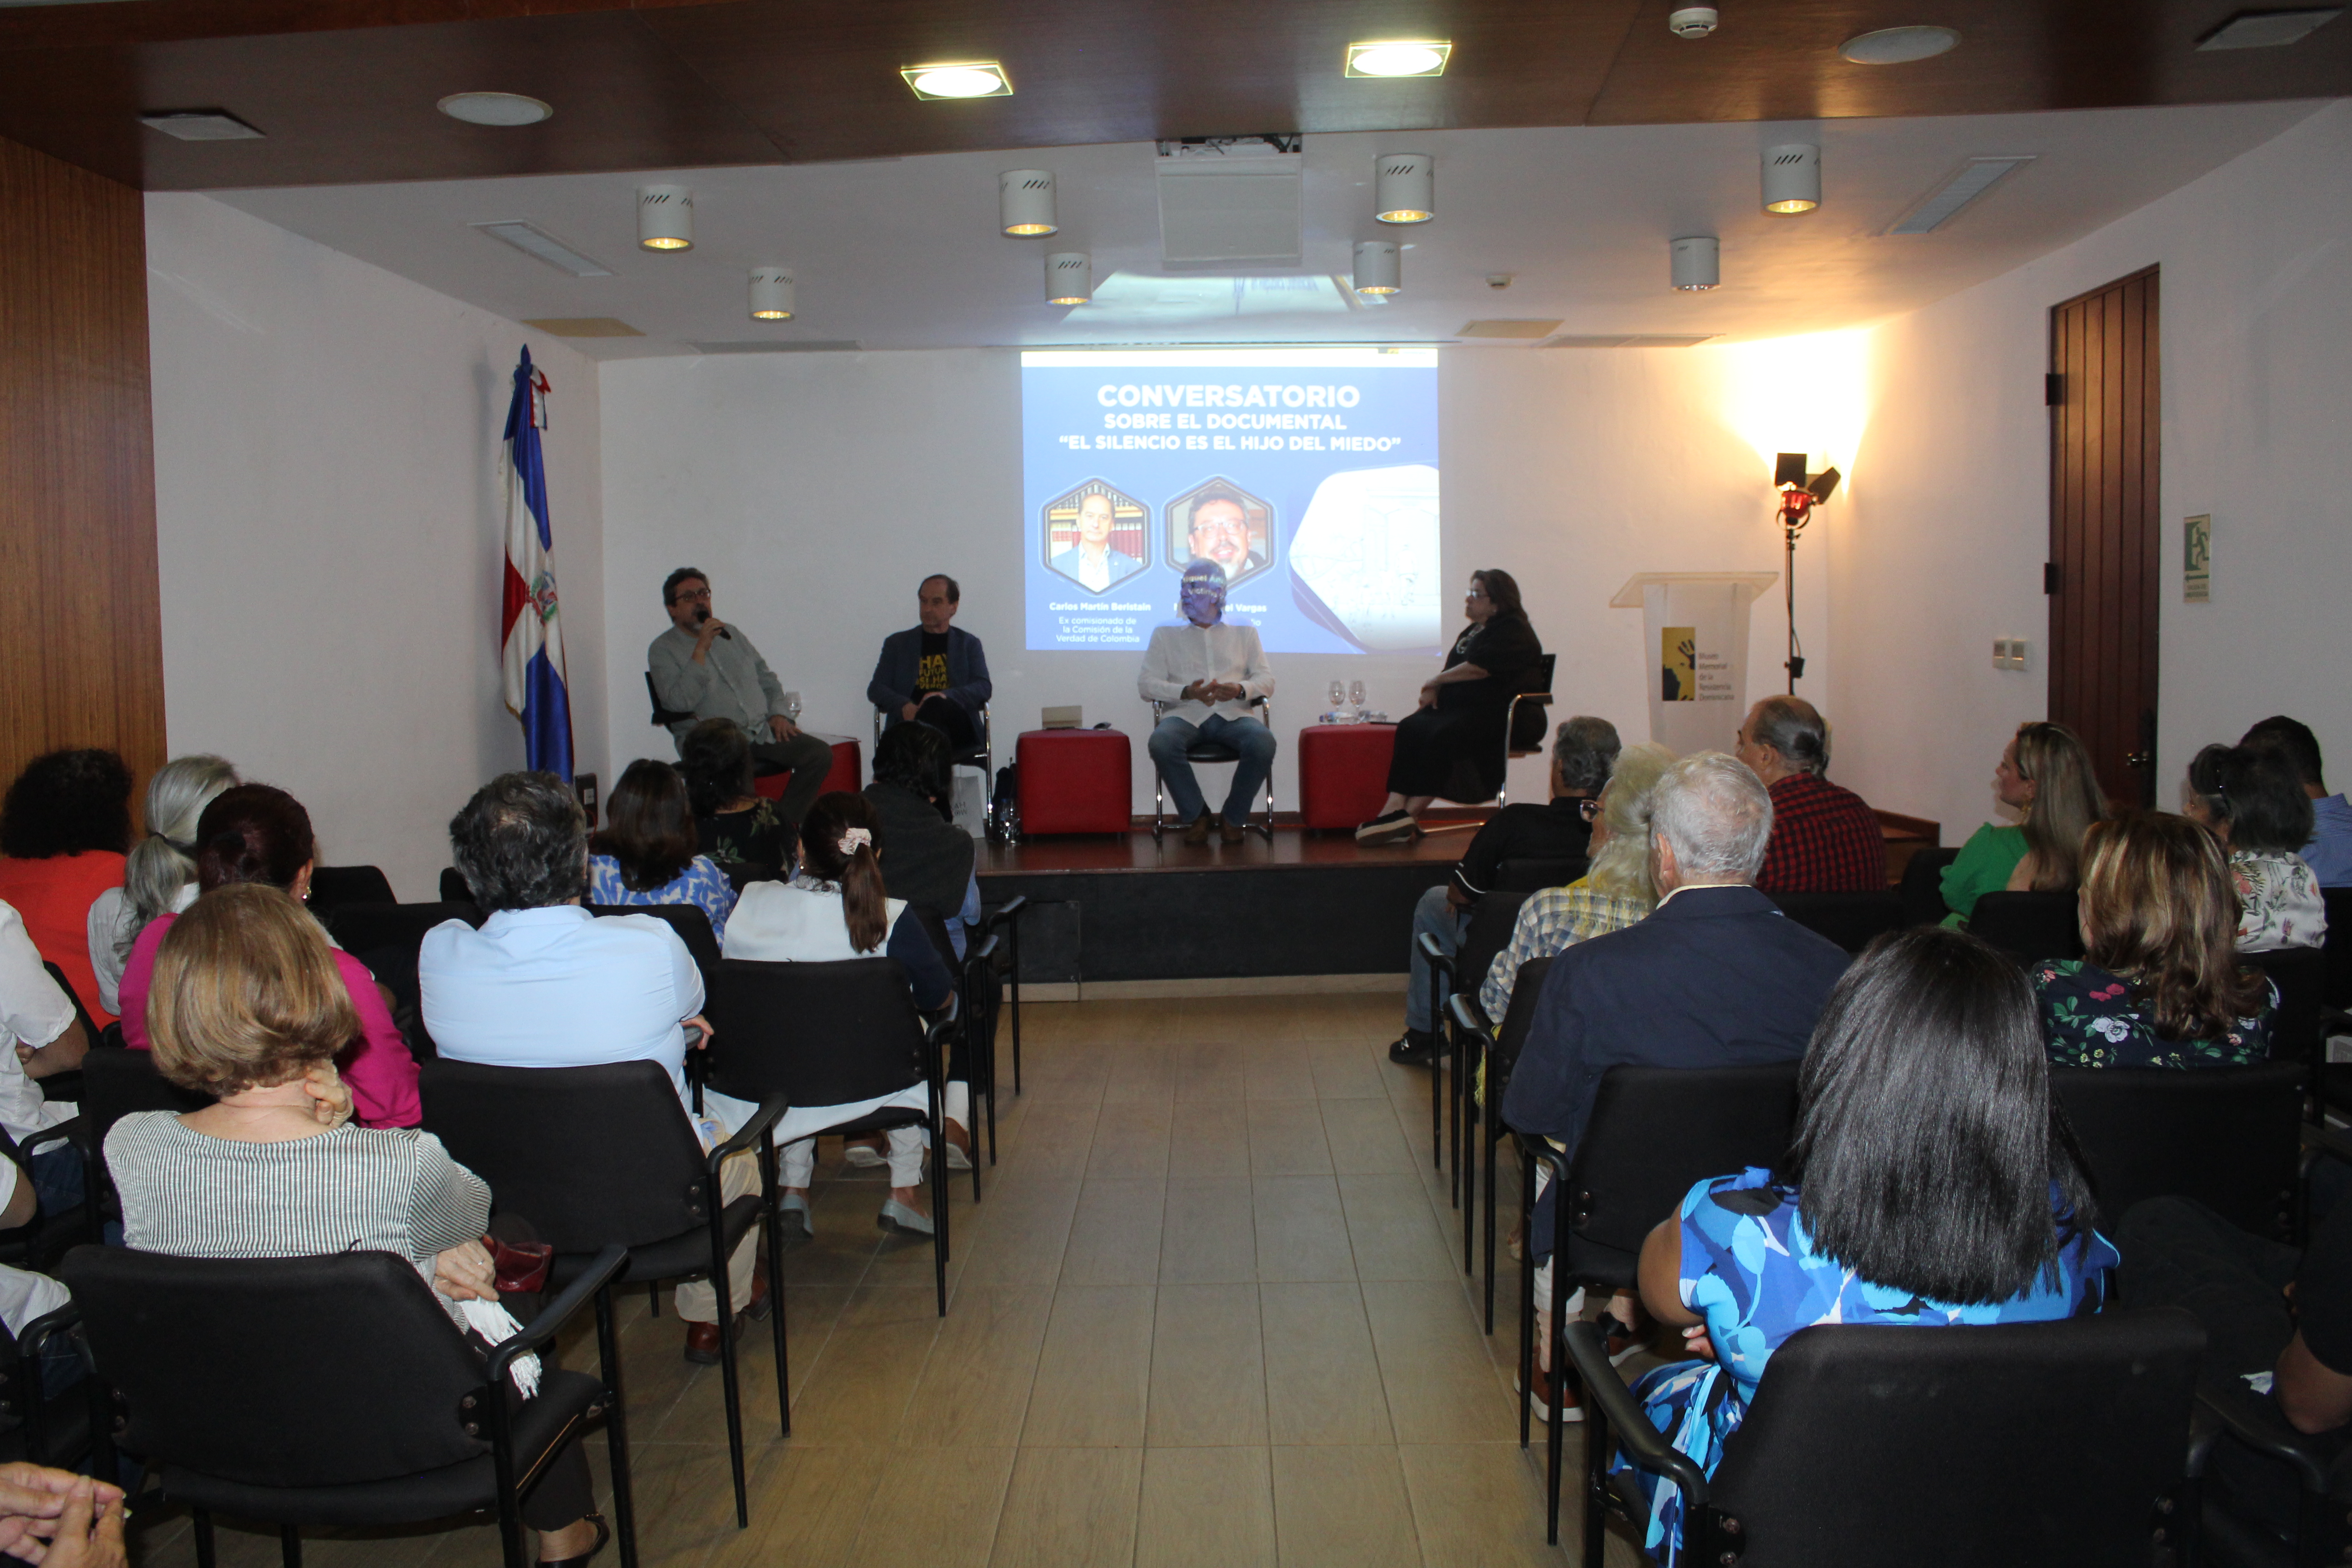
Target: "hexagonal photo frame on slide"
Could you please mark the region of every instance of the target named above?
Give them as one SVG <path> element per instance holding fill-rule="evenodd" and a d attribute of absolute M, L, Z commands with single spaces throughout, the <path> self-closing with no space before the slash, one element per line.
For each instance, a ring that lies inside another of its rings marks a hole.
<path fill-rule="evenodd" d="M 1102 597 L 1149 565 L 1148 527 L 1150 508 L 1102 479 L 1093 478 L 1045 505 L 1043 535 L 1045 566 L 1077 585 L 1090 596 Z"/>
<path fill-rule="evenodd" d="M 1180 570 L 1195 559 L 1210 559 L 1224 568 L 1229 587 L 1269 569 L 1274 556 L 1275 515 L 1272 505 L 1228 479 L 1213 476 L 1171 500 L 1163 509 L 1163 531 L 1170 562 Z"/>

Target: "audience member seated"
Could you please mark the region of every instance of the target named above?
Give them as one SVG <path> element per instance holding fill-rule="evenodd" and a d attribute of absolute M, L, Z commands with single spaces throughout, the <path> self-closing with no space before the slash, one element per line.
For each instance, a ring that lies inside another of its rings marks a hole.
<path fill-rule="evenodd" d="M 2209 744 L 2192 759 L 2184 793 L 2185 814 L 2211 830 L 2224 847 L 2242 906 L 2236 945 L 2244 953 L 2321 945 L 2326 934 L 2326 908 L 2317 879 L 2297 851 L 2312 837 L 2315 815 L 2311 800 L 2288 767 L 2274 752 Z"/>
<path fill-rule="evenodd" d="M 722 1116 L 695 1118 L 684 1070 L 688 1026 L 707 1040 L 703 984 L 694 961 L 672 927 L 650 915 L 593 916 L 582 904 L 589 880 L 585 818 L 569 784 L 552 773 L 516 772 L 501 775 L 479 789 L 449 824 L 453 858 L 487 917 L 479 929 L 452 919 L 426 932 L 418 959 L 423 1015 L 442 1058 L 498 1067 L 564 1068 L 653 1059 L 667 1070 L 705 1149 L 716 1147 L 730 1131 Z M 716 1289 L 706 1279 L 677 1284 L 675 1308 L 687 1327 L 685 1356 L 709 1365 L 720 1360 Z M 747 1236 L 730 1257 L 730 1300 L 754 1317 L 768 1310 L 763 1280 L 754 1281 L 757 1237 Z M 760 1190 L 756 1159 L 745 1152 L 721 1168 L 725 1201 Z"/>
<path fill-rule="evenodd" d="M 1568 947 L 1548 972 L 1528 1036 L 1500 1104 L 1504 1123 L 1526 1134 L 1543 1136 L 1570 1153 L 1580 1138 L 1601 1075 L 1616 1064 L 1698 1068 L 1798 1059 L 1849 957 L 1843 950 L 1788 918 L 1752 885 L 1774 825 L 1770 795 L 1748 767 L 1720 752 L 1699 752 L 1664 769 L 1652 792 L 1647 868 L 1660 901 L 1646 920 Z M 1549 1310 L 1551 1194 L 1546 1178 L 1529 1239 L 1539 1309 Z M 1632 1302 L 1621 1296 L 1619 1331 L 1630 1339 Z"/>
<path fill-rule="evenodd" d="M 1440 673 L 1422 684 L 1416 710 L 1397 724 L 1385 798 L 1379 811 L 1355 830 L 1360 845 L 1404 842 L 1421 835 L 1418 818 L 1437 797 L 1464 802 L 1488 800 L 1500 793 L 1506 775 L 1510 701 L 1539 679 L 1543 648 L 1529 622 L 1517 582 L 1507 572 L 1490 569 L 1473 573 L 1464 605 L 1469 622 L 1453 645 Z"/>
<path fill-rule="evenodd" d="M 202 811 L 219 793 L 240 782 L 232 764 L 216 756 L 197 754 L 172 760 L 152 777 L 144 799 L 145 834 L 130 850 L 121 886 L 105 890 L 91 903 L 87 921 L 88 947 L 100 1005 L 110 1014 L 121 1013 L 119 988 L 125 963 L 139 933 L 158 915 L 182 912 L 197 897 L 194 837 Z"/>
<path fill-rule="evenodd" d="M 793 860 L 794 834 L 772 802 L 754 793 L 751 744 L 739 727 L 725 719 L 698 721 L 679 740 L 679 769 L 686 782 L 699 851 L 722 866 L 749 866 L 770 879 L 785 875 Z"/>
<path fill-rule="evenodd" d="M 1925 1327 L 2060 1321 L 2102 1306 L 2117 1250 L 2094 1228 L 2090 1184 L 2058 1129 L 2029 989 L 2012 962 L 1964 933 L 1923 927 L 1879 940 L 1833 992 L 1803 1063 L 1793 1145 L 1780 1166 L 1701 1180 L 1643 1247 L 1641 1297 L 1655 1319 L 1680 1329 L 1693 1359 L 1654 1369 L 1633 1387 L 1652 1422 L 1704 1472 L 1712 1475 L 1780 1345 L 1802 1329 L 1829 1322 Z M 1620 1458 L 1612 1467 L 1633 1479 L 1649 1504 L 1643 1549 L 1662 1564 L 1676 1562 L 1682 1547 L 1683 1503 L 1674 1484 Z"/>
<path fill-rule="evenodd" d="M 1242 843 L 1251 811 L 1273 765 L 1277 742 L 1267 727 L 1249 711 L 1253 700 L 1271 696 L 1276 684 L 1255 626 L 1224 622 L 1225 570 L 1213 561 L 1197 560 L 1186 566 L 1179 584 L 1181 622 L 1154 628 L 1139 674 L 1139 694 L 1164 709 L 1146 746 L 1190 845 L 1204 844 L 1212 828 L 1219 829 L 1223 843 Z M 1209 815 L 1187 752 L 1199 741 L 1225 744 L 1239 753 L 1223 814 Z"/>
<path fill-rule="evenodd" d="M 1532 959 L 1555 955 L 1580 942 L 1629 927 L 1648 916 L 1655 902 L 1649 871 L 1649 835 L 1653 789 L 1675 758 L 1664 747 L 1647 742 L 1626 749 L 1617 759 L 1591 826 L 1590 867 L 1584 877 L 1566 886 L 1538 890 L 1521 904 L 1508 944 L 1489 965 L 1478 995 L 1486 1016 L 1499 1026 L 1508 1010 L 1520 966 Z"/>
<path fill-rule="evenodd" d="M 170 1081 L 218 1101 L 191 1113 L 136 1111 L 118 1121 L 106 1140 L 106 1162 L 121 1197 L 125 1241 L 133 1248 L 179 1257 L 243 1258 L 319 1256 L 359 1249 L 390 1252 L 409 1260 L 461 1330 L 467 1326 L 458 1300 L 499 1300 L 483 1237 L 489 1222 L 490 1192 L 428 1132 L 352 1126 L 353 1094 L 336 1074 L 334 1057 L 362 1026 L 322 930 L 277 888 L 243 884 L 208 892 L 174 922 L 156 955 L 150 1012 L 157 1067 Z M 584 1563 L 608 1534 L 595 1515 L 589 1468 L 576 1437 L 563 1445 L 523 1497 L 524 1521 L 539 1531 L 541 1563 Z"/>
<path fill-rule="evenodd" d="M 116 1012 L 102 1005 L 88 939 L 89 910 L 101 894 L 122 884 L 130 836 L 128 806 L 132 777 L 121 758 L 112 752 L 85 749 L 52 752 L 31 760 L 9 788 L 0 808 L 0 900 L 16 908 L 43 960 L 58 964 L 97 1027 L 114 1022 Z"/>
<path fill-rule="evenodd" d="M 591 902 L 601 905 L 691 905 L 704 911 L 715 934 L 722 935 L 737 897 L 730 880 L 711 858 L 697 852 L 698 836 L 687 788 L 677 769 L 651 759 L 637 759 L 625 769 L 608 798 L 608 826 L 590 839 Z"/>
<path fill-rule="evenodd" d="M 1618 758 L 1621 743 L 1615 728 L 1603 719 L 1580 715 L 1558 726 L 1551 752 L 1549 802 L 1507 805 L 1482 825 L 1445 883 L 1427 889 L 1415 908 L 1410 942 L 1405 1032 L 1388 1050 L 1391 1060 L 1406 1066 L 1429 1066 L 1435 1052 L 1439 1016 L 1433 1012 L 1429 963 L 1418 938 L 1432 934 L 1448 955 L 1457 952 L 1475 903 L 1497 885 L 1502 863 L 1512 858 L 1582 859 L 1589 854 L 1601 794 Z M 1441 1009 L 1450 991 L 1441 991 L 1433 1004 Z"/>
<path fill-rule="evenodd" d="M 69 997 L 47 972 L 16 910 L 0 902 L 0 1024 L 7 1032 L 0 1056 L 0 1129 L 19 1144 L 35 1134 L 70 1121 L 79 1111 L 74 1102 L 46 1100 L 37 1080 L 79 1067 L 90 1043 Z M 61 1215 L 81 1200 L 83 1186 L 79 1154 L 70 1146 L 58 1142 L 37 1152 L 28 1160 L 31 1184 L 21 1184 L 9 1196 L 0 1229 L 28 1223 L 35 1211 Z"/>
<path fill-rule="evenodd" d="M 866 694 L 883 718 L 886 729 L 910 721 L 936 727 L 957 751 L 976 745 L 980 740 L 979 715 L 993 692 L 981 639 L 950 625 L 960 605 L 960 586 L 953 578 L 937 573 L 919 584 L 919 625 L 885 638 Z"/>
<path fill-rule="evenodd" d="M 2021 819 L 2015 826 L 1987 823 L 1978 827 L 1941 875 L 1941 895 L 1950 912 L 1945 925 L 1963 927 L 1981 895 L 1995 890 L 2072 891 L 2078 883 L 2084 833 L 2105 815 L 2105 802 L 2086 750 L 2070 730 L 2055 723 L 2039 721 L 2021 724 L 2004 750 L 1992 781 L 1997 801 Z"/>
<path fill-rule="evenodd" d="M 1774 827 L 1754 885 L 1764 892 L 1861 892 L 1887 890 L 1888 883 L 1884 837 L 1876 818 L 1860 796 L 1826 780 L 1831 742 L 1826 723 L 1811 703 L 1792 696 L 1774 696 L 1754 704 L 1738 733 L 1737 754 L 1769 788 Z"/>
<path fill-rule="evenodd" d="M 873 781 L 863 793 L 877 816 L 880 841 L 887 844 L 890 861 L 887 883 L 898 898 L 938 917 L 948 932 L 954 960 L 961 962 L 967 949 L 968 926 L 981 918 L 974 839 L 948 817 L 950 755 L 946 738 L 935 728 L 923 723 L 887 730 L 876 748 Z"/>
<path fill-rule="evenodd" d="M 916 1007 L 928 1013 L 947 1003 L 953 980 L 936 946 L 916 920 L 906 919 L 907 901 L 887 896 L 881 867 L 883 842 L 876 809 L 863 796 L 835 791 L 818 798 L 803 826 L 801 870 L 790 883 L 757 883 L 747 889 L 727 936 L 724 957 L 765 962 L 835 962 L 881 954 L 898 960 L 908 973 Z M 775 1139 L 782 1147 L 781 1206 L 805 1235 L 810 1233 L 807 1194 L 813 1173 L 816 1131 L 887 1108 L 929 1109 L 929 1087 L 919 1083 L 908 1090 L 857 1104 L 791 1108 L 776 1125 Z M 934 1228 L 922 1186 L 925 1135 L 919 1127 L 899 1127 L 887 1134 L 891 1188 L 877 1220 L 881 1228 L 929 1236 Z M 969 1075 L 952 1067 L 943 1097 L 948 1137 L 969 1158 Z M 882 1159 L 872 1140 L 852 1140 L 852 1163 L 872 1164 Z M 725 1097 L 706 1093 L 706 1103 L 735 1104 Z"/>
<path fill-rule="evenodd" d="M 2169 814 L 2144 814 L 2095 825 L 2088 836 L 2078 915 L 2087 959 L 2044 962 L 2032 973 L 2049 1058 L 2060 1066 L 2181 1068 L 2255 1064 L 2268 1059 L 2277 994 L 2273 984 L 2259 971 L 2239 967 L 2236 943 L 2237 898 L 2219 841 L 2197 823 Z"/>
<path fill-rule="evenodd" d="M 2322 755 L 2315 735 L 2306 725 L 2281 714 L 2257 722 L 2240 741 L 2242 746 L 2273 752 L 2281 758 L 2313 802 L 2315 829 L 2300 853 L 2323 888 L 2352 886 L 2352 803 L 2343 795 L 2329 795 L 2325 783 Z"/>
<path fill-rule="evenodd" d="M 298 905 L 307 900 L 317 849 L 307 811 L 285 791 L 265 784 L 237 784 L 217 795 L 200 816 L 195 836 L 198 888 L 202 893 L 234 884 L 261 883 L 289 894 Z M 360 1046 L 344 1070 L 362 1126 L 414 1127 L 421 1121 L 417 1062 L 394 1020 L 388 994 L 363 963 L 338 948 L 322 932 L 347 988 L 360 1026 L 353 1034 Z M 135 1050 L 152 1048 L 147 1014 L 158 950 L 179 915 L 166 911 L 149 922 L 135 942 L 121 981 L 123 1042 Z"/>
<path fill-rule="evenodd" d="M 828 743 L 800 730 L 787 712 L 784 688 L 742 629 L 716 619 L 711 613 L 711 589 L 706 574 L 693 567 L 681 567 L 670 573 L 663 586 L 664 599 L 673 625 L 648 646 L 648 670 L 657 701 L 665 710 L 691 714 L 695 720 L 724 719 L 737 725 L 751 744 L 754 758 L 789 774 L 778 808 L 785 821 L 796 824 L 823 786 L 833 763 Z M 688 725 L 682 721 L 672 729 L 680 740 Z"/>

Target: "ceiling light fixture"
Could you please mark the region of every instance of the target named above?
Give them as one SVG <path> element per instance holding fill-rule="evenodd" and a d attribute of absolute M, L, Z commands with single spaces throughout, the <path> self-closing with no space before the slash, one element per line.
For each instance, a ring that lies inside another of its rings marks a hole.
<path fill-rule="evenodd" d="M 499 91 L 470 91 L 449 95 L 439 100 L 436 108 L 447 116 L 470 124 L 495 127 L 514 127 L 539 123 L 551 118 L 553 112 L 551 106 L 541 100 L 524 95 Z"/>
<path fill-rule="evenodd" d="M 1425 153 L 1402 153 L 1382 155 L 1376 159 L 1375 217 L 1381 222 L 1393 224 L 1418 224 L 1434 218 L 1433 179 L 1434 157 Z"/>
<path fill-rule="evenodd" d="M 1702 291 L 1715 289 L 1720 285 L 1720 257 L 1718 237 L 1703 236 L 1677 237 L 1672 240 L 1670 246 L 1670 273 L 1673 288 L 1684 291 Z"/>
<path fill-rule="evenodd" d="M 2200 39 L 2196 47 L 2200 52 L 2286 46 L 2297 42 L 2340 15 L 2343 7 L 2316 7 L 2284 10 L 2243 11 L 2236 14 Z"/>
<path fill-rule="evenodd" d="M 1679 37 L 1692 39 L 1708 37 L 1717 28 L 1719 19 L 1717 8 L 1712 5 L 1687 5 L 1677 7 L 1670 13 L 1667 22 L 1670 31 Z"/>
<path fill-rule="evenodd" d="M 176 139 L 194 142 L 262 139 L 266 133 L 222 110 L 148 112 L 140 116 L 142 123 Z"/>
<path fill-rule="evenodd" d="M 2023 165 L 2034 161 L 2033 155 L 1973 157 L 1886 230 L 1891 235 L 1915 235 L 1931 232 Z"/>
<path fill-rule="evenodd" d="M 1088 302 L 1092 293 L 1090 256 L 1082 252 L 1050 253 L 1045 258 L 1045 301 L 1052 306 L 1076 306 Z"/>
<path fill-rule="evenodd" d="M 689 187 L 672 184 L 655 184 L 637 188 L 638 233 L 640 247 L 659 251 L 680 251 L 692 247 L 693 195 Z"/>
<path fill-rule="evenodd" d="M 1381 240 L 1369 240 L 1357 242 L 1354 247 L 1353 285 L 1356 293 L 1371 296 L 1395 295 L 1401 289 L 1401 252 L 1396 243 Z"/>
<path fill-rule="evenodd" d="M 576 278 L 614 276 L 612 269 L 568 246 L 527 221 L 507 220 L 477 223 L 468 226 Z"/>
<path fill-rule="evenodd" d="M 1050 235 L 1056 231 L 1055 175 L 1046 170 L 1013 170 L 1000 174 L 1000 219 L 1003 233 L 1008 237 L 1025 237 Z"/>
<path fill-rule="evenodd" d="M 1443 75 L 1450 59 L 1451 41 L 1434 40 L 1390 40 L 1349 44 L 1346 52 L 1345 76 L 1352 78 L 1432 78 Z"/>
<path fill-rule="evenodd" d="M 751 269 L 749 279 L 749 313 L 754 320 L 783 321 L 792 319 L 794 313 L 795 293 L 794 274 L 788 268 L 778 267 L 759 267 Z"/>
<path fill-rule="evenodd" d="M 1904 26 L 1869 31 L 1846 40 L 1839 48 L 1839 57 L 1851 63 L 1877 66 L 1904 64 L 1928 58 L 1948 52 L 1959 44 L 1961 36 L 1956 29 L 1938 26 Z"/>
<path fill-rule="evenodd" d="M 1822 204 L 1822 184 L 1819 145 L 1811 144 L 1788 144 L 1767 148 L 1762 154 L 1761 182 L 1763 211 L 1778 215 L 1791 215 L 1812 211 Z"/>
<path fill-rule="evenodd" d="M 992 60 L 902 67 L 900 73 L 917 97 L 922 100 L 962 100 L 1012 96 L 1013 89 L 1001 63 Z"/>

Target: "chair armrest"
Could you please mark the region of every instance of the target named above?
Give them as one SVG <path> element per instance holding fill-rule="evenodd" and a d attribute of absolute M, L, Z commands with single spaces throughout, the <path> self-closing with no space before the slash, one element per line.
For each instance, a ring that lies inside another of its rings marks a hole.
<path fill-rule="evenodd" d="M 603 1248 L 582 1274 L 525 1327 L 493 1349 L 488 1360 L 489 1381 L 494 1386 L 504 1379 L 510 1364 L 521 1354 L 540 1349 L 551 1341 L 572 1317 L 625 1268 L 628 1261 L 628 1249 L 615 1243 Z"/>
<path fill-rule="evenodd" d="M 961 995 L 951 989 L 948 1001 L 936 1016 L 926 1021 L 926 1040 L 933 1047 L 944 1043 L 952 1034 L 961 1020 Z"/>
<path fill-rule="evenodd" d="M 79 1305 L 68 1300 L 67 1303 L 31 1321 L 16 1336 L 20 1358 L 26 1361 L 36 1360 L 46 1348 L 47 1340 L 78 1325 L 80 1321 Z M 40 1392 L 37 1382 L 34 1394 Z"/>
<path fill-rule="evenodd" d="M 984 916 L 980 930 L 993 932 L 999 926 L 1011 922 L 1017 926 L 1019 918 L 1029 903 L 1028 895 L 1023 894 L 1015 897 L 1003 905 Z"/>
<path fill-rule="evenodd" d="M 736 1153 L 757 1147 L 761 1139 L 789 1107 L 789 1101 L 782 1097 L 772 1097 L 762 1101 L 758 1110 L 744 1127 L 736 1131 L 726 1141 L 710 1151 L 707 1158 L 708 1175 L 715 1181 L 724 1160 Z"/>
<path fill-rule="evenodd" d="M 1617 1442 L 1640 1467 L 1667 1476 L 1681 1489 L 1685 1510 L 1706 1507 L 1709 1496 L 1707 1478 L 1652 1424 L 1610 1362 L 1598 1323 L 1577 1321 L 1564 1325 L 1568 1352 L 1584 1385 L 1585 1398 L 1598 1405 L 1612 1427 Z"/>
<path fill-rule="evenodd" d="M 2321 1460 L 2308 1438 L 2288 1422 L 2273 1402 L 2238 1382 L 2201 1378 L 2197 1390 L 2198 1405 L 2210 1413 L 2231 1436 L 2260 1452 L 2294 1467 L 2305 1491 L 2326 1492 L 2329 1481 L 2328 1468 Z"/>
<path fill-rule="evenodd" d="M 984 940 L 968 946 L 967 953 L 964 963 L 968 965 L 977 962 L 992 961 L 1002 944 L 1001 933 L 982 926 L 986 932 Z"/>
<path fill-rule="evenodd" d="M 1475 999 L 1466 992 L 1455 991 L 1449 995 L 1447 1008 L 1458 1026 L 1477 1036 L 1491 1045 L 1495 1038 L 1495 1028 Z M 1430 941 L 1424 933 L 1423 942 Z"/>
<path fill-rule="evenodd" d="M 1424 931 L 1417 936 L 1416 942 L 1421 952 L 1433 968 L 1440 970 L 1451 980 L 1455 973 L 1454 955 L 1442 948 L 1434 933 Z"/>

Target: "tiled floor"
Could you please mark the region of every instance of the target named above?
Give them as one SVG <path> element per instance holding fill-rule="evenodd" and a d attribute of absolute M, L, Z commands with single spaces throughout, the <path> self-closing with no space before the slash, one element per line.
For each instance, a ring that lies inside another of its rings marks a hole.
<path fill-rule="evenodd" d="M 625 1355 L 641 1558 L 646 1568 L 936 1564 L 1492 1565 L 1559 1561 L 1542 1542 L 1541 1438 L 1525 1454 L 1516 1445 L 1510 1262 L 1496 1338 L 1483 1337 L 1459 1260 L 1458 1219 L 1428 1161 L 1427 1079 L 1385 1061 L 1400 1005 L 1393 995 L 1031 1005 L 1024 1018 L 1024 1094 L 1011 1095 L 1008 1029 L 1000 1156 L 975 1209 L 967 1178 L 956 1184 L 950 1316 L 935 1316 L 929 1246 L 882 1236 L 874 1226 L 883 1174 L 820 1166 L 815 1240 L 787 1255 L 795 1436 L 777 1438 L 772 1363 L 764 1326 L 745 1337 L 742 1377 L 751 1484 L 750 1529 L 734 1528 L 718 1373 L 683 1363 L 676 1317 L 648 1318 L 642 1293 L 625 1307 Z M 496 1530 L 468 1525 L 307 1540 L 312 1568 L 495 1568 Z M 151 1508 L 133 1521 L 141 1562 L 185 1568 L 194 1553 L 184 1511 Z M 257 1568 L 278 1558 L 277 1532 L 222 1528 L 223 1568 Z M 566 1351 L 570 1365 L 593 1364 L 593 1339 Z M 1612 1534 L 1610 1564 L 1636 1560 Z M 1574 1495 L 1562 1531 L 1574 1556 Z"/>

